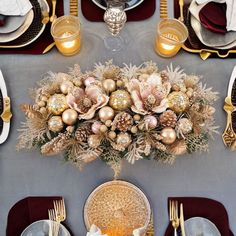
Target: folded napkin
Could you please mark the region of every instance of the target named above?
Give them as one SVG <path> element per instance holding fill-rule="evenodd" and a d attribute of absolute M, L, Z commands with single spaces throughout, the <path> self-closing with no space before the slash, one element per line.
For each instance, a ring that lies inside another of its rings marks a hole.
<path fill-rule="evenodd" d="M 32 6 L 29 0 L 0 0 L 0 14 L 8 16 L 23 16 L 27 14 L 32 7 Z"/>
<path fill-rule="evenodd" d="M 91 227 L 89 232 L 87 232 L 86 236 L 108 236 L 107 234 L 103 235 L 105 234 L 102 234 L 101 230 L 95 225 L 93 224 Z M 140 227 L 142 228 L 135 229 L 133 232 L 133 236 L 142 236 L 144 235 L 146 231 L 146 227 Z"/>
<path fill-rule="evenodd" d="M 156 6 L 156 0 L 145 0 L 138 6 L 126 12 L 128 21 L 141 21 L 146 19 L 150 17 L 154 14 Z M 84 16 L 87 20 L 95 22 L 99 21 L 103 21 L 104 10 L 100 8 L 96 5 L 90 0 L 81 0 L 81 6 L 82 12 Z"/>
<path fill-rule="evenodd" d="M 53 200 L 58 200 L 62 198 L 60 197 L 28 197 L 26 198 L 21 200 L 14 205 L 10 210 L 8 214 L 7 226 L 6 231 L 6 236 L 19 236 L 25 228 L 34 222 L 39 220 L 48 219 L 48 209 L 54 208 L 53 207 Z"/>
<path fill-rule="evenodd" d="M 226 3 L 227 7 L 226 13 L 227 25 L 227 30 L 230 31 L 236 31 L 236 0 L 215 0 L 212 2 L 222 3 Z M 197 4 L 204 4 L 212 1 L 210 0 L 196 0 Z"/>
<path fill-rule="evenodd" d="M 188 218 L 199 216 L 197 217 L 202 217 L 206 218 L 215 224 L 222 236 L 234 236 L 229 227 L 228 215 L 226 210 L 224 206 L 219 202 L 211 199 L 206 198 L 190 197 L 177 197 L 173 198 L 168 198 L 168 202 L 169 204 L 169 200 L 176 200 L 180 203 L 183 203 L 184 207 L 184 214 L 185 220 L 190 219 Z M 166 233 L 165 231 L 165 236 L 172 236 L 173 234 L 173 228 L 171 224 L 172 223 L 170 223 L 167 228 Z"/>
<path fill-rule="evenodd" d="M 4 15 L 0 15 L 0 27 L 3 26 L 4 26 L 6 17 Z"/>

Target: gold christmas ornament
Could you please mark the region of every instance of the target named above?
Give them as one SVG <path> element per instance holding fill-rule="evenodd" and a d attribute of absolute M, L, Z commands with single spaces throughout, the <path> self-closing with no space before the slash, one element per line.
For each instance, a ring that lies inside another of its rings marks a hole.
<path fill-rule="evenodd" d="M 103 107 L 100 109 L 98 114 L 100 119 L 102 122 L 106 122 L 108 120 L 112 120 L 114 116 L 114 114 L 115 114 L 113 109 L 111 107 L 107 106 L 106 106 L 104 107 Z"/>
<path fill-rule="evenodd" d="M 64 124 L 62 120 L 61 116 L 53 116 L 49 119 L 48 124 L 48 129 L 53 132 L 59 132 L 63 129 L 64 125 Z"/>
<path fill-rule="evenodd" d="M 72 82 L 70 81 L 65 81 L 61 83 L 60 88 L 60 89 L 63 94 L 67 94 L 74 86 Z"/>
<path fill-rule="evenodd" d="M 193 127 L 193 124 L 189 119 L 185 118 L 181 118 L 177 123 L 176 128 L 177 136 L 180 137 L 184 138 L 184 134 L 185 135 L 191 132 Z"/>
<path fill-rule="evenodd" d="M 189 106 L 189 100 L 188 96 L 184 93 L 180 91 L 178 92 L 172 92 L 168 97 L 169 104 L 169 108 L 173 110 L 173 111 L 177 113 L 181 113 L 185 111 Z"/>
<path fill-rule="evenodd" d="M 51 96 L 48 101 L 47 107 L 49 112 L 50 112 L 55 115 L 59 115 L 63 113 L 63 111 L 65 111 L 68 107 L 68 106 L 65 95 L 61 94 L 55 94 Z"/>
<path fill-rule="evenodd" d="M 113 92 L 110 97 L 109 104 L 113 109 L 118 110 L 123 110 L 128 109 L 131 105 L 131 99 L 130 95 L 127 91 L 123 90 L 118 90 L 114 92 Z"/>
<path fill-rule="evenodd" d="M 100 130 L 102 133 L 105 133 L 108 129 L 106 125 L 101 125 Z"/>
<path fill-rule="evenodd" d="M 176 139 L 176 133 L 174 129 L 169 127 L 164 128 L 161 132 L 161 136 L 163 137 L 161 141 L 165 144 L 168 144 L 166 145 L 174 143 Z"/>
<path fill-rule="evenodd" d="M 62 115 L 62 119 L 64 123 L 68 125 L 72 125 L 76 123 L 78 117 L 78 113 L 74 110 L 72 109 L 68 109 L 64 111 Z"/>
<path fill-rule="evenodd" d="M 116 142 L 119 146 L 120 145 L 125 148 L 129 146 L 132 141 L 131 136 L 127 133 L 125 132 L 123 132 L 119 134 L 118 133 Z"/>
<path fill-rule="evenodd" d="M 108 137 L 111 139 L 115 139 L 116 137 L 116 133 L 114 131 L 110 131 L 108 134 Z"/>
<path fill-rule="evenodd" d="M 141 116 L 137 114 L 133 116 L 133 117 L 135 121 L 139 121 L 141 118 Z"/>
<path fill-rule="evenodd" d="M 102 82 L 103 88 L 104 88 L 106 92 L 110 93 L 116 90 L 116 82 L 114 80 L 110 79 L 106 79 Z"/>
<path fill-rule="evenodd" d="M 92 135 L 88 137 L 88 145 L 92 148 L 96 148 L 100 145 L 101 141 L 101 139 L 99 135 Z"/>

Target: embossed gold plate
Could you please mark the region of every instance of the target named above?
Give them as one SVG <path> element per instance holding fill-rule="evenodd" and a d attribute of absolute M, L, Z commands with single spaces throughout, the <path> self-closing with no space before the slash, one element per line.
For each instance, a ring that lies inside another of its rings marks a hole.
<path fill-rule="evenodd" d="M 122 230 L 122 235 L 129 236 L 133 235 L 133 230 L 138 228 L 143 227 L 147 228 L 151 217 L 151 211 L 150 204 L 147 198 L 143 192 L 139 188 L 129 182 L 118 180 L 113 181 L 107 182 L 97 187 L 89 196 L 85 204 L 84 209 L 84 219 L 86 227 L 89 230 L 92 224 L 97 225 L 103 232 L 112 231 L 116 231 L 118 227 L 121 232 Z"/>

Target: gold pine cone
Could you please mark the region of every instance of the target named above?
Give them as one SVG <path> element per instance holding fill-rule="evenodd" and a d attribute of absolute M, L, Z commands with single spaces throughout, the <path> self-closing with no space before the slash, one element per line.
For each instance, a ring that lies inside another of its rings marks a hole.
<path fill-rule="evenodd" d="M 93 134 L 91 127 L 92 126 L 88 124 L 83 126 L 78 127 L 76 131 L 75 132 L 75 139 L 80 142 L 86 142 L 88 138 L 91 134 Z"/>
<path fill-rule="evenodd" d="M 165 127 L 169 127 L 174 128 L 176 126 L 177 122 L 177 116 L 174 111 L 170 110 L 168 110 L 164 112 L 160 115 L 159 120 L 161 125 Z"/>
<path fill-rule="evenodd" d="M 112 126 L 113 129 L 117 129 L 123 132 L 127 132 L 125 131 L 130 130 L 133 124 L 133 120 L 132 116 L 128 113 L 124 112 L 121 112 L 117 114 L 114 119 Z"/>

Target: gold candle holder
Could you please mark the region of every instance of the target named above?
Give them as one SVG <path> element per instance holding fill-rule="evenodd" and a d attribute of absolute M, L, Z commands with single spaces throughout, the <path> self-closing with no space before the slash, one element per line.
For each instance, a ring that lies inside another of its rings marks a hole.
<path fill-rule="evenodd" d="M 81 45 L 80 20 L 77 17 L 73 16 L 69 15 L 71 16 L 63 16 L 56 19 L 53 23 L 51 27 L 51 34 L 54 39 L 57 48 L 62 54 L 66 56 L 70 56 L 75 54 L 79 52 Z"/>
<path fill-rule="evenodd" d="M 188 36 L 188 31 L 186 26 L 180 21 L 176 19 L 162 19 L 159 23 L 158 22 L 157 31 L 155 43 L 155 50 L 160 56 L 167 57 L 171 57 L 177 54 L 183 44 L 187 38 Z"/>

